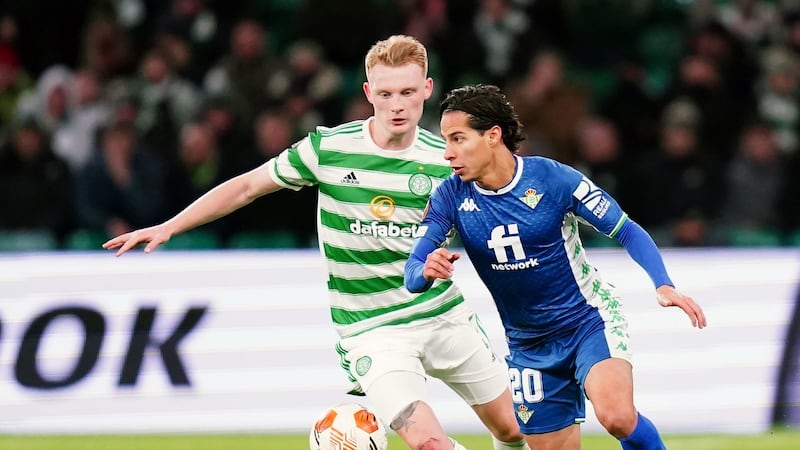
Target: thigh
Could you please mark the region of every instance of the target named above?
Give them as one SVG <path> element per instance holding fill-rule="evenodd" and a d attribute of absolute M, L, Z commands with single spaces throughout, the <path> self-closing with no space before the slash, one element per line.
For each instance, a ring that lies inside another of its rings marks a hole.
<path fill-rule="evenodd" d="M 347 373 L 351 381 L 358 383 L 363 391 L 367 392 L 375 381 L 386 374 L 394 372 L 410 372 L 425 380 L 425 370 L 421 363 L 420 343 L 427 339 L 428 331 L 396 327 L 382 327 L 359 335 L 342 339 L 337 346 L 341 366 Z"/>
<path fill-rule="evenodd" d="M 632 349 L 627 329 L 627 323 L 620 315 L 618 320 L 612 321 L 599 321 L 582 326 L 574 335 L 574 340 L 576 348 L 575 358 L 576 376 L 579 383 L 585 386 L 587 376 L 597 363 L 613 358 L 630 363 L 632 356 Z"/>
<path fill-rule="evenodd" d="M 423 364 L 428 374 L 437 378 L 444 382 L 470 405 L 486 404 L 498 398 L 508 389 L 507 368 L 503 360 L 495 355 L 477 316 L 473 314 L 456 314 L 440 321 L 429 341 L 425 343 Z"/>
<path fill-rule="evenodd" d="M 524 351 L 512 349 L 507 359 L 511 392 L 517 421 L 523 434 L 528 435 L 550 433 L 581 423 L 585 420 L 585 402 L 581 387 L 574 378 L 574 370 L 569 353 L 561 353 L 565 348 L 557 342 L 544 348 L 537 348 L 535 352 L 528 349 Z"/>

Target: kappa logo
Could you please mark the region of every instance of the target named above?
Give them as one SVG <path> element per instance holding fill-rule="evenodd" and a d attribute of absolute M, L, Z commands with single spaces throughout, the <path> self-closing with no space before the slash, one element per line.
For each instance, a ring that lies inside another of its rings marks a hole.
<path fill-rule="evenodd" d="M 472 212 L 480 212 L 480 209 L 472 198 L 465 198 L 461 204 L 458 208 L 459 211 Z"/>
<path fill-rule="evenodd" d="M 341 183 L 345 184 L 358 185 L 361 183 L 359 181 L 356 177 L 355 173 L 351 171 L 351 172 L 346 175 L 341 179 Z"/>

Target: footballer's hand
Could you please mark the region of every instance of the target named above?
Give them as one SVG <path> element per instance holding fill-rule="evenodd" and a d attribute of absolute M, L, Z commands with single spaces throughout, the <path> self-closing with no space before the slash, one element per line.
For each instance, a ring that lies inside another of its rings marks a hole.
<path fill-rule="evenodd" d="M 137 230 L 123 234 L 109 240 L 102 245 L 103 248 L 108 250 L 117 249 L 116 256 L 120 256 L 129 250 L 143 243 L 147 243 L 144 249 L 145 254 L 153 251 L 157 246 L 167 241 L 171 238 L 172 234 L 163 224 L 151 227 Z"/>
<path fill-rule="evenodd" d="M 460 258 L 460 254 L 451 252 L 445 248 L 438 248 L 427 255 L 423 272 L 423 275 L 426 280 L 443 279 L 451 279 L 454 269 L 453 261 L 454 262 Z"/>
<path fill-rule="evenodd" d="M 701 329 L 707 326 L 706 318 L 700 306 L 690 297 L 681 293 L 671 286 L 665 285 L 656 289 L 657 296 L 657 300 L 660 305 L 664 307 L 676 306 L 682 309 L 689 317 L 693 326 Z"/>

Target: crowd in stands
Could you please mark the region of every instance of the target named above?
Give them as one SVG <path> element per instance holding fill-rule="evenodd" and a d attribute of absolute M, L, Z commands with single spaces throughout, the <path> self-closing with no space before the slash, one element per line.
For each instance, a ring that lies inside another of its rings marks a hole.
<path fill-rule="evenodd" d="M 519 111 L 527 135 L 521 154 L 547 156 L 576 167 L 617 198 L 627 212 L 665 246 L 800 245 L 800 187 L 793 177 L 800 172 L 800 0 L 343 0 L 76 0 L 68 2 L 28 0 L 0 4 L 0 235 L 22 231 L 47 233 L 56 248 L 96 248 L 108 237 L 167 219 L 217 183 L 262 164 L 315 128 L 368 117 L 372 112 L 362 93 L 363 55 L 375 41 L 396 33 L 412 34 L 428 46 L 435 88 L 421 125 L 438 131 L 438 102 L 448 89 L 473 82 L 499 84 Z M 316 191 L 310 188 L 276 193 L 196 231 L 210 248 L 268 245 L 301 247 L 314 246 Z M 606 245 L 606 240 L 587 234 L 587 245 Z M 273 245 L 256 240 L 271 233 Z"/>

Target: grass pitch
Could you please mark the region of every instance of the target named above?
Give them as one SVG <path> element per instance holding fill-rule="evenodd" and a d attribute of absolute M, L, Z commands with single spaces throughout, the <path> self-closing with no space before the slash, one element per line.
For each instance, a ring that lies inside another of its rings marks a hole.
<path fill-rule="evenodd" d="M 166 435 L 55 435 L 40 436 L 20 435 L 0 435 L 0 450 L 308 450 L 307 435 L 258 435 L 254 434 L 232 435 L 223 434 L 199 435 L 170 434 Z M 667 435 L 663 438 L 669 450 L 800 450 L 800 430 L 781 430 L 758 435 Z M 620 446 L 615 439 L 604 435 L 583 435 L 582 448 L 588 450 L 619 450 Z M 491 449 L 491 440 L 485 436 L 471 435 L 456 435 L 457 440 L 470 449 Z M 393 433 L 390 437 L 389 450 L 399 450 L 407 448 Z"/>

